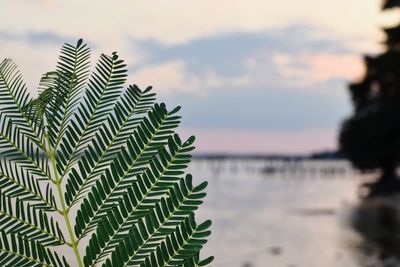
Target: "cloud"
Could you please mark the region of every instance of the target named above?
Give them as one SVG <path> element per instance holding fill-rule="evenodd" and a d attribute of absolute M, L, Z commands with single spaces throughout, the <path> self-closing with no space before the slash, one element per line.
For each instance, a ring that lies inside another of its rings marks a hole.
<path fill-rule="evenodd" d="M 167 45 L 155 40 L 132 40 L 135 50 L 143 51 L 144 56 L 131 70 L 134 78 L 139 72 L 142 78 L 151 78 L 151 69 L 159 70 L 160 66 L 172 68 L 174 62 L 179 62 L 179 69 L 174 64 L 174 77 L 180 76 L 182 83 L 163 83 L 165 92 L 178 90 L 182 91 L 195 92 L 201 89 L 204 91 L 227 87 L 247 88 L 263 86 L 267 88 L 290 85 L 294 87 L 310 86 L 334 79 L 349 79 L 360 75 L 362 68 L 358 55 L 347 45 L 345 40 L 324 36 L 326 30 L 307 24 L 296 24 L 258 32 L 235 32 L 201 37 L 181 44 Z"/>
<path fill-rule="evenodd" d="M 30 31 L 18 33 L 11 32 L 5 31 L 0 31 L 0 42 L 23 43 L 21 42 L 27 43 L 31 45 L 56 45 L 58 46 L 64 43 L 74 43 L 78 39 L 68 36 L 64 36 L 53 32 L 43 31 Z"/>
<path fill-rule="evenodd" d="M 43 0 L 2 0 L 1 21 L 0 29 L 46 29 L 52 31 L 74 34 L 78 31 L 85 37 L 105 41 L 117 35 L 122 36 L 129 34 L 138 38 L 153 38 L 170 44 L 188 41 L 194 38 L 211 34 L 230 31 L 257 31 L 291 22 L 309 21 L 316 25 L 326 25 L 347 36 L 361 35 L 374 38 L 378 38 L 377 22 L 379 17 L 379 1 L 373 0 L 340 0 L 332 1 L 310 0 L 295 1 L 291 0 L 245 0 L 208 0 L 194 1 L 174 0 L 170 1 L 162 0 L 155 3 L 141 0 L 133 1 L 129 0 L 111 1 L 102 0 L 92 1 L 71 0 L 67 1 Z"/>
<path fill-rule="evenodd" d="M 182 105 L 183 125 L 190 128 L 225 128 L 235 130 L 243 129 L 264 130 L 273 130 L 277 129 L 295 131 L 310 128 L 336 128 L 350 112 L 349 100 L 344 82 L 339 80 L 333 80 L 317 85 L 318 90 L 313 91 L 301 88 L 294 90 L 290 87 L 269 88 L 268 90 L 263 88 L 226 88 L 213 91 L 205 97 L 196 97 L 189 93 L 178 93 L 160 96 L 160 98 L 171 106 L 176 105 Z"/>
<path fill-rule="evenodd" d="M 314 0 L 292 1 L 239 0 L 159 1 L 155 4 L 148 1 L 102 1 L 5 0 L 1 8 L 0 43 L 0 58 L 10 57 L 16 60 L 30 88 L 35 88 L 42 73 L 54 68 L 61 43 L 67 42 L 75 43 L 79 36 L 99 44 L 93 51 L 93 65 L 100 52 L 110 53 L 116 49 L 131 67 L 129 81 L 145 86 L 153 84 L 160 97 L 170 105 L 183 104 L 184 127 L 207 130 L 224 128 L 227 135 L 240 130 L 259 131 L 267 135 L 267 131 L 285 131 L 300 132 L 307 129 L 335 128 L 350 109 L 345 85 L 346 81 L 358 76 L 361 69 L 359 54 L 351 48 L 362 48 L 367 52 L 380 36 L 377 24 L 379 16 L 379 1 L 349 0 L 326 1 Z M 232 148 L 240 146 L 241 140 L 237 139 L 228 145 Z"/>
<path fill-rule="evenodd" d="M 351 111 L 349 99 L 345 84 L 350 80 L 360 76 L 363 68 L 360 56 L 347 45 L 345 40 L 338 38 L 329 38 L 324 35 L 325 30 L 307 25 L 290 25 L 286 27 L 258 32 L 247 32 L 205 36 L 182 44 L 168 45 L 152 40 L 134 41 L 135 51 L 143 51 L 143 57 L 132 67 L 130 80 L 144 86 L 154 81 L 155 90 L 161 94 L 161 99 L 170 105 L 183 105 L 183 127 L 208 131 L 221 128 L 233 133 L 243 130 L 266 132 L 271 131 L 304 132 L 308 129 L 335 129 Z M 311 141 L 304 145 L 311 146 Z M 238 143 L 240 138 L 235 136 Z"/>
<path fill-rule="evenodd" d="M 360 77 L 364 68 L 362 58 L 357 54 L 343 53 L 345 54 L 314 53 L 303 53 L 293 56 L 285 54 L 277 54 L 273 59 L 280 73 L 280 77 L 292 84 L 294 87 L 301 86 L 307 86 L 314 87 L 318 83 L 336 79 L 348 80 Z"/>
<path fill-rule="evenodd" d="M 167 45 L 155 40 L 137 40 L 133 39 L 134 43 L 151 56 L 148 60 L 148 63 L 155 63 L 175 58 L 183 58 L 190 63 L 191 70 L 201 70 L 205 67 L 212 67 L 218 69 L 220 73 L 235 75 L 238 71 L 242 71 L 244 67 L 233 63 L 243 62 L 244 60 L 253 55 L 268 55 L 277 53 L 294 54 L 301 52 L 326 53 L 330 52 L 337 53 L 344 53 L 352 51 L 339 41 L 331 38 L 318 36 L 322 34 L 322 29 L 307 24 L 301 23 L 257 32 L 240 32 L 222 33 L 196 38 L 182 44 L 171 45 Z"/>
<path fill-rule="evenodd" d="M 205 96 L 209 93 L 206 89 L 230 86 L 231 87 L 238 87 L 249 83 L 247 76 L 243 76 L 226 78 L 218 75 L 211 70 L 209 71 L 205 71 L 201 76 L 186 71 L 187 67 L 185 62 L 181 60 L 172 60 L 167 62 L 142 68 L 132 74 L 129 79 L 138 84 L 147 85 L 151 80 L 151 85 L 155 87 L 160 94 L 167 94 L 171 93 L 171 89 L 174 91 L 178 91 L 199 96 Z"/>

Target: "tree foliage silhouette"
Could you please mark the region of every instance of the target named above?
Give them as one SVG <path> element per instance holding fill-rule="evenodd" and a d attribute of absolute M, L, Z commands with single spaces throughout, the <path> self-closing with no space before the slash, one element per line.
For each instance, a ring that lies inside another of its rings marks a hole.
<path fill-rule="evenodd" d="M 368 170 L 381 169 L 383 173 L 376 185 L 380 185 L 376 189 L 385 191 L 390 190 L 400 190 L 395 172 L 400 160 L 400 26 L 390 28 L 383 29 L 386 36 L 384 43 L 386 50 L 385 52 L 376 56 L 365 56 L 366 72 L 364 77 L 360 82 L 349 85 L 349 88 L 354 106 L 354 112 L 353 116 L 344 122 L 339 138 L 341 150 L 351 161 L 355 167 L 361 170 Z M 400 7 L 400 1 L 396 0 L 386 0 L 383 4 L 383 9 L 390 9 Z"/>
<path fill-rule="evenodd" d="M 200 224 L 195 223 L 194 213 L 205 196 L 206 181 L 193 187 L 191 175 L 184 173 L 191 159 L 190 153 L 193 149 L 194 136 L 183 142 L 174 131 L 180 123 L 179 107 L 168 111 L 164 103 L 158 104 L 150 87 L 142 91 L 135 84 L 123 90 L 127 75 L 127 67 L 115 52 L 111 56 L 101 55 L 93 73 L 89 71 L 90 49 L 80 39 L 76 45 L 65 44 L 62 48 L 56 70 L 45 74 L 40 82 L 39 95 L 35 100 L 31 98 L 13 61 L 6 59 L 0 63 L 0 266 L 18 267 L 32 266 L 204 266 L 212 261 L 212 256 L 201 261 L 199 253 L 209 234 L 210 220 Z M 59 245 L 74 252 L 76 260 L 72 263 L 67 259 L 58 255 Z"/>

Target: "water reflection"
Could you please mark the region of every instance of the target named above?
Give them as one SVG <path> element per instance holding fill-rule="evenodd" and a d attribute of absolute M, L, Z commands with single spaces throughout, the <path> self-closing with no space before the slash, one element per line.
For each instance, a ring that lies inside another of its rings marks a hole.
<path fill-rule="evenodd" d="M 195 160 L 190 169 L 195 178 L 204 178 L 209 180 L 208 196 L 204 205 L 200 211 L 200 217 L 213 219 L 213 234 L 203 254 L 216 256 L 215 266 L 244 267 L 357 267 L 400 267 L 398 259 L 400 254 L 400 214 L 394 198 L 378 198 L 360 199 L 357 192 L 360 184 L 373 181 L 377 174 L 359 175 L 346 161 L 313 161 L 215 160 Z"/>
<path fill-rule="evenodd" d="M 359 258 L 361 266 L 366 267 L 396 267 L 400 266 L 400 218 L 399 197 L 380 197 L 364 199 L 354 210 L 351 222 L 353 229 L 359 233 L 361 238 L 359 245 L 356 247 L 359 251 L 360 256 Z"/>
<path fill-rule="evenodd" d="M 200 208 L 199 218 L 213 218 L 213 234 L 204 251 L 204 255 L 216 255 L 215 266 L 241 267 L 246 266 L 259 267 L 360 267 L 353 251 L 346 244 L 350 230 L 345 227 L 344 218 L 348 217 L 347 212 L 357 200 L 357 185 L 365 180 L 352 170 L 346 161 L 300 161 L 294 162 L 254 160 L 222 160 L 218 161 L 196 160 L 189 169 L 195 178 L 204 178 L 209 180 L 208 195 L 204 206 Z M 265 168 L 275 168 L 274 172 L 265 172 Z"/>

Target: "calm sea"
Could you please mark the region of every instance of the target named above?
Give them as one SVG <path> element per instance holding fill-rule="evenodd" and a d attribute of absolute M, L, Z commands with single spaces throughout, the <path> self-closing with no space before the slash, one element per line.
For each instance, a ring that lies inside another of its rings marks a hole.
<path fill-rule="evenodd" d="M 346 161 L 291 161 L 239 160 L 203 160 L 197 159 L 192 162 L 188 170 L 194 177 L 195 184 L 205 180 L 209 180 L 205 202 L 197 213 L 197 222 L 209 219 L 213 220 L 212 235 L 202 251 L 203 257 L 214 255 L 216 259 L 211 266 L 222 267 L 380 267 L 373 257 L 366 256 L 362 248 L 361 238 L 346 225 L 351 210 L 358 201 L 357 191 L 358 185 L 369 178 L 356 173 Z M 74 257 L 71 250 L 63 250 L 57 250 L 73 262 Z M 86 241 L 80 245 L 86 246 Z"/>
<path fill-rule="evenodd" d="M 360 248 L 362 244 L 360 237 L 347 226 L 350 212 L 358 200 L 357 190 L 359 184 L 367 178 L 354 171 L 346 161 L 302 161 L 294 162 L 250 160 L 219 160 L 213 161 L 195 160 L 189 170 L 198 182 L 205 179 L 209 181 L 208 195 L 204 205 L 199 211 L 198 220 L 209 218 L 213 220 L 212 236 L 202 252 L 204 256 L 213 255 L 217 258 L 212 266 L 225 267 L 251 267 L 353 267 L 364 266 L 377 267 L 378 263 L 367 257 Z"/>

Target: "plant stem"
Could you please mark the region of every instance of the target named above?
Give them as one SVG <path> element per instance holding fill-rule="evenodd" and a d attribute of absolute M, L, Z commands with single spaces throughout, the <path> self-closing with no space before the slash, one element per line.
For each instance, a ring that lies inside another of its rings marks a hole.
<path fill-rule="evenodd" d="M 52 163 L 53 171 L 55 178 L 55 183 L 57 187 L 58 193 L 62 208 L 62 214 L 64 218 L 67 227 L 71 242 L 71 245 L 74 251 L 77 262 L 79 267 L 83 267 L 84 266 L 82 261 L 78 247 L 78 243 L 75 238 L 71 225 L 69 218 L 69 210 L 66 205 L 64 199 L 62 190 L 61 185 L 61 180 L 58 175 L 57 168 L 56 170 L 55 153 L 53 149 L 52 149 L 48 138 L 47 138 L 49 145 L 49 151 L 50 149 L 49 156 L 50 158 Z"/>
<path fill-rule="evenodd" d="M 69 218 L 68 213 L 64 200 L 62 192 L 61 185 L 60 181 L 57 178 L 57 186 L 58 192 L 62 207 L 64 219 L 65 219 L 66 225 L 70 236 L 72 247 L 74 251 L 79 267 L 83 267 L 83 264 L 78 247 L 78 244 L 75 238 L 71 225 Z"/>

